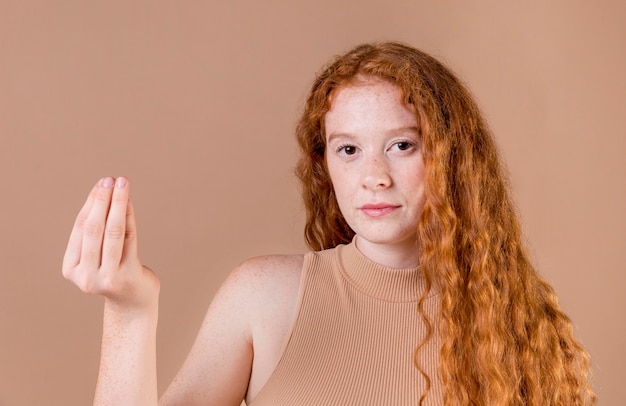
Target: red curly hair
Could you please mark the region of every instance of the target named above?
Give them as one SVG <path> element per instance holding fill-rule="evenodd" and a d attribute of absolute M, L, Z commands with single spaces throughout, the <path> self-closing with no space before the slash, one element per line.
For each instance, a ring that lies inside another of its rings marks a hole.
<path fill-rule="evenodd" d="M 382 79 L 397 85 L 402 91 L 405 104 L 414 106 L 421 131 L 425 169 L 425 203 L 418 229 L 421 246 L 421 265 L 428 288 L 417 306 L 430 332 L 414 354 L 415 366 L 426 376 L 419 363 L 419 351 L 436 330 L 442 340 L 439 374 L 444 386 L 444 405 L 592 405 L 597 401 L 587 382 L 589 363 L 588 354 L 573 337 L 570 320 L 559 308 L 554 290 L 536 272 L 523 245 L 518 217 L 509 195 L 510 187 L 501 165 L 493 138 L 471 94 L 449 69 L 428 54 L 400 43 L 364 44 L 337 58 L 317 76 L 296 129 L 301 155 L 296 171 L 300 180 L 307 213 L 305 232 L 306 241 L 313 250 L 321 250 L 350 242 L 354 234 L 340 212 L 325 162 L 324 115 L 330 109 L 332 91 L 368 77 Z M 441 300 L 441 310 L 437 320 L 429 320 L 422 308 L 429 289 L 437 289 Z M 429 392 L 428 386 L 418 403 L 423 403 Z"/>

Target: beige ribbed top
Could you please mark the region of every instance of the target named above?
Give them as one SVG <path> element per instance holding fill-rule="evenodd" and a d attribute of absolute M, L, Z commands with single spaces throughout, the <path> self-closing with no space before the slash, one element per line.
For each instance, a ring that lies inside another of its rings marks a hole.
<path fill-rule="evenodd" d="M 309 253 L 305 256 L 297 309 L 290 336 L 280 360 L 270 379 L 250 405 L 254 406 L 279 405 L 324 405 L 416 405 L 425 387 L 425 380 L 413 365 L 414 348 L 426 334 L 426 326 L 417 311 L 417 305 L 424 283 L 419 269 L 393 269 L 382 266 L 369 260 L 358 251 L 354 241 L 348 245 L 341 245 L 333 249 Z M 420 352 L 423 365 L 431 378 L 432 386 L 425 405 L 443 405 L 440 381 L 437 376 L 440 345 L 435 333 L 424 350 Z M 434 293 L 426 301 L 426 311 L 432 320 L 438 311 L 439 301 Z"/>

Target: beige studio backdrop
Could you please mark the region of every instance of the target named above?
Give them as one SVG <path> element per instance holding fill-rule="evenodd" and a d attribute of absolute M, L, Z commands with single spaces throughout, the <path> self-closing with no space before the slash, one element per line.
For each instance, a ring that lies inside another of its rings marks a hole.
<path fill-rule="evenodd" d="M 330 57 L 365 41 L 399 39 L 426 50 L 445 61 L 470 85 L 494 131 L 509 170 L 529 246 L 541 273 L 556 287 L 562 307 L 573 318 L 577 336 L 592 354 L 595 387 L 603 405 L 624 404 L 625 314 L 626 143 L 624 120 L 626 113 L 626 12 L 622 2 L 552 1 L 531 2 L 382 0 L 260 1 L 0 1 L 0 231 L 0 405 L 83 405 L 91 403 L 97 371 L 103 300 L 84 295 L 61 277 L 60 264 L 71 224 L 93 182 L 104 175 L 128 175 L 138 215 L 141 259 L 160 275 L 162 286 L 158 349 L 160 391 L 164 390 L 185 358 L 211 298 L 231 268 L 247 257 L 261 254 L 303 252 L 303 212 L 293 171 L 296 155 L 293 127 L 314 74 Z"/>

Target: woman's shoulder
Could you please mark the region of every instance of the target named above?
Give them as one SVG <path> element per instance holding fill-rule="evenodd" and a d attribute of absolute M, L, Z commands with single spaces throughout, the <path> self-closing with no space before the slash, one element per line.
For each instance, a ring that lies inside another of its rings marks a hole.
<path fill-rule="evenodd" d="M 247 259 L 234 268 L 220 289 L 222 295 L 226 294 L 239 301 L 254 313 L 261 311 L 266 312 L 268 306 L 273 308 L 277 301 L 294 301 L 298 293 L 305 254 L 298 255 L 267 255 L 254 257 Z"/>
<path fill-rule="evenodd" d="M 264 285 L 271 285 L 276 282 L 282 282 L 281 284 L 292 278 L 300 279 L 305 254 L 297 254 L 295 255 L 268 255 L 252 257 L 245 260 L 233 269 L 229 278 L 236 279 L 238 283 L 244 284 L 251 283 L 258 287 L 259 282 Z"/>
<path fill-rule="evenodd" d="M 191 352 L 173 384 L 164 396 L 167 401 L 163 404 L 178 404 L 194 396 L 205 403 L 210 398 L 215 404 L 225 404 L 224 397 L 231 393 L 236 397 L 245 396 L 245 392 L 256 394 L 269 377 L 281 354 L 281 345 L 288 333 L 290 322 L 293 316 L 298 294 L 303 255 L 272 255 L 247 259 L 233 269 L 212 300 Z"/>
<path fill-rule="evenodd" d="M 240 319 L 245 320 L 253 348 L 254 359 L 248 386 L 248 399 L 253 399 L 269 379 L 282 354 L 297 312 L 303 264 L 305 255 L 268 255 L 246 259 L 234 269 L 222 289 L 233 292 L 232 302 L 236 302 L 238 309 L 237 314 Z"/>

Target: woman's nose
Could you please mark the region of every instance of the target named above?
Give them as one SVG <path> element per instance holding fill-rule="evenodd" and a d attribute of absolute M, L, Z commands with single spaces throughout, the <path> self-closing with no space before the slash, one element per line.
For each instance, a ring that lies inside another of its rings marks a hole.
<path fill-rule="evenodd" d="M 386 188 L 392 185 L 392 180 L 390 175 L 388 164 L 385 158 L 380 156 L 376 156 L 369 159 L 366 159 L 365 164 L 362 184 L 363 188 L 373 190 Z"/>

